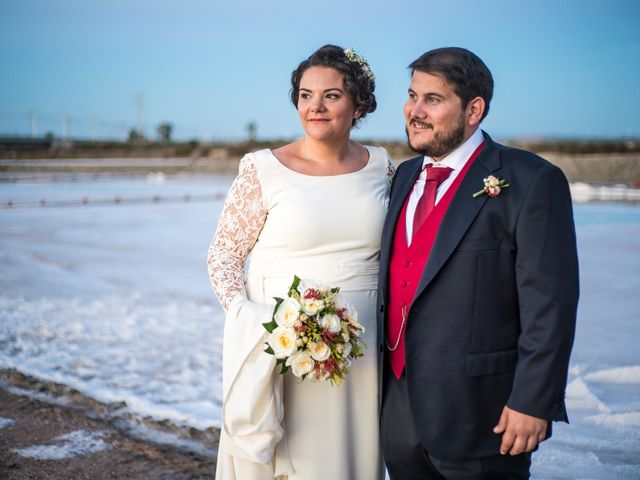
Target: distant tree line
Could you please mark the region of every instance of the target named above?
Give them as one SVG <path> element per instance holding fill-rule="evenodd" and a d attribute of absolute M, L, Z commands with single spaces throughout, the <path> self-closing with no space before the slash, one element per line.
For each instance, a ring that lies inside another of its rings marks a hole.
<path fill-rule="evenodd" d="M 163 122 L 158 125 L 156 129 L 157 141 L 162 144 L 166 145 L 171 143 L 171 137 L 173 130 L 173 125 L 168 122 Z M 142 144 L 148 142 L 144 135 L 144 133 L 135 128 L 130 128 L 128 135 L 127 142 L 133 144 Z"/>
<path fill-rule="evenodd" d="M 640 139 L 630 139 L 610 140 L 606 139 L 598 140 L 582 140 L 578 139 L 572 140 L 550 140 L 546 139 L 536 140 L 522 140 L 514 139 L 504 142 L 507 144 L 514 147 L 537 152 L 549 152 L 575 154 L 602 153 L 635 153 L 640 152 Z"/>
<path fill-rule="evenodd" d="M 136 128 L 130 128 L 126 140 L 85 140 L 66 138 L 57 138 L 51 131 L 40 137 L 27 136 L 17 137 L 0 136 L 0 157 L 7 158 L 46 158 L 92 156 L 100 158 L 112 155 L 123 156 L 201 157 L 222 158 L 238 158 L 248 151 L 263 148 L 274 148 L 289 142 L 290 139 L 257 140 L 258 124 L 252 120 L 245 125 L 246 135 L 245 140 L 232 142 L 226 141 L 204 142 L 196 139 L 177 141 L 173 138 L 174 126 L 171 122 L 165 121 L 157 125 L 154 138 L 147 138 L 144 133 Z M 640 139 L 522 139 L 498 139 L 508 145 L 540 153 L 584 154 L 597 153 L 640 153 Z M 385 147 L 394 159 L 400 161 L 415 155 L 407 146 L 405 140 L 391 141 L 382 141 L 372 138 L 358 140 L 364 143 Z"/>

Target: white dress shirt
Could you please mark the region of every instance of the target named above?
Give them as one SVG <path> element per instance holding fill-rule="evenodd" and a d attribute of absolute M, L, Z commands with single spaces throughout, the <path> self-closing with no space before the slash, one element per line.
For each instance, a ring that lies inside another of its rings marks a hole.
<path fill-rule="evenodd" d="M 437 205 L 440 200 L 463 168 L 473 153 L 484 140 L 481 129 L 477 129 L 466 141 L 438 162 L 431 157 L 425 156 L 423 162 L 423 168 L 411 192 L 407 206 L 406 215 L 406 232 L 407 244 L 410 245 L 413 232 L 413 220 L 418 202 L 423 193 L 426 181 L 426 170 L 424 167 L 429 164 L 433 164 L 433 168 L 444 167 L 450 167 L 452 171 L 447 179 L 437 187 L 435 203 Z"/>

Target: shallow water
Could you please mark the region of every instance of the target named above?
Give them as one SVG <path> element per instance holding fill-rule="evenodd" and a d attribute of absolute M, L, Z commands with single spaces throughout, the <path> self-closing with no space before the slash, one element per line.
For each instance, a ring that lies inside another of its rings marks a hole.
<path fill-rule="evenodd" d="M 223 315 L 211 291 L 206 270 L 206 253 L 223 201 L 127 204 L 126 198 L 137 198 L 224 195 L 232 179 L 228 176 L 174 177 L 122 177 L 107 179 L 80 176 L 70 180 L 0 183 L 0 203 L 67 200 L 123 198 L 123 203 L 92 206 L 0 209 L 0 365 L 71 386 L 101 401 L 126 401 L 132 412 L 199 428 L 220 424 L 220 361 Z M 567 398 L 571 425 L 555 424 L 553 438 L 544 444 L 534 458 L 533 474 L 536 479 L 583 479 L 638 478 L 640 474 L 640 354 L 635 344 L 640 336 L 640 276 L 640 206 L 611 203 L 575 204 L 582 286 L 576 342 L 572 358 Z"/>
<path fill-rule="evenodd" d="M 209 284 L 206 268 L 206 251 L 223 203 L 219 202 L 117 205 L 95 207 L 6 209 L 0 211 L 0 365 L 72 386 L 102 401 L 124 400 L 136 412 L 204 428 L 219 421 L 220 397 L 220 341 L 223 317 Z M 26 201 L 45 195 L 51 200 L 80 198 L 86 194 L 99 198 L 179 194 L 225 193 L 232 179 L 226 177 L 168 180 L 161 184 L 135 177 L 108 182 L 90 180 L 86 181 L 0 185 L 0 196 Z"/>

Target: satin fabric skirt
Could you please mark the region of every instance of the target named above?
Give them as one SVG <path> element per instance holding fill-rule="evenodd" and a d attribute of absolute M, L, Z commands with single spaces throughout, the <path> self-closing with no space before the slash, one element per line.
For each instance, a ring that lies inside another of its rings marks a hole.
<path fill-rule="evenodd" d="M 274 478 L 292 480 L 374 480 L 383 478 L 383 467 L 379 438 L 378 365 L 375 306 L 376 302 L 377 262 L 355 265 L 328 265 L 319 263 L 259 261 L 253 260 L 249 269 L 247 285 L 250 301 L 274 304 L 273 297 L 285 297 L 295 273 L 302 278 L 321 281 L 331 287 L 340 286 L 340 292 L 358 311 L 358 320 L 365 328 L 363 339 L 367 346 L 363 356 L 353 361 L 347 378 L 338 386 L 326 381 L 317 383 L 299 380 L 289 372 L 283 377 L 284 436 L 276 448 L 273 459 L 267 464 L 255 463 L 224 454 L 224 444 L 220 448 L 217 480 L 270 480 Z"/>

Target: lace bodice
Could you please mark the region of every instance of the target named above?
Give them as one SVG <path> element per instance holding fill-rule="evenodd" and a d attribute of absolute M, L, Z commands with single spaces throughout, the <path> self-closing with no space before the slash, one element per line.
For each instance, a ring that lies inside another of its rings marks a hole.
<path fill-rule="evenodd" d="M 256 155 L 250 152 L 241 159 L 238 175 L 232 184 L 225 201 L 216 232 L 208 250 L 208 271 L 213 288 L 225 312 L 235 295 L 247 296 L 244 277 L 244 263 L 260 236 L 268 216 L 268 207 L 264 197 L 259 174 Z M 395 165 L 385 150 L 384 157 L 387 185 L 387 196 L 395 171 Z"/>

